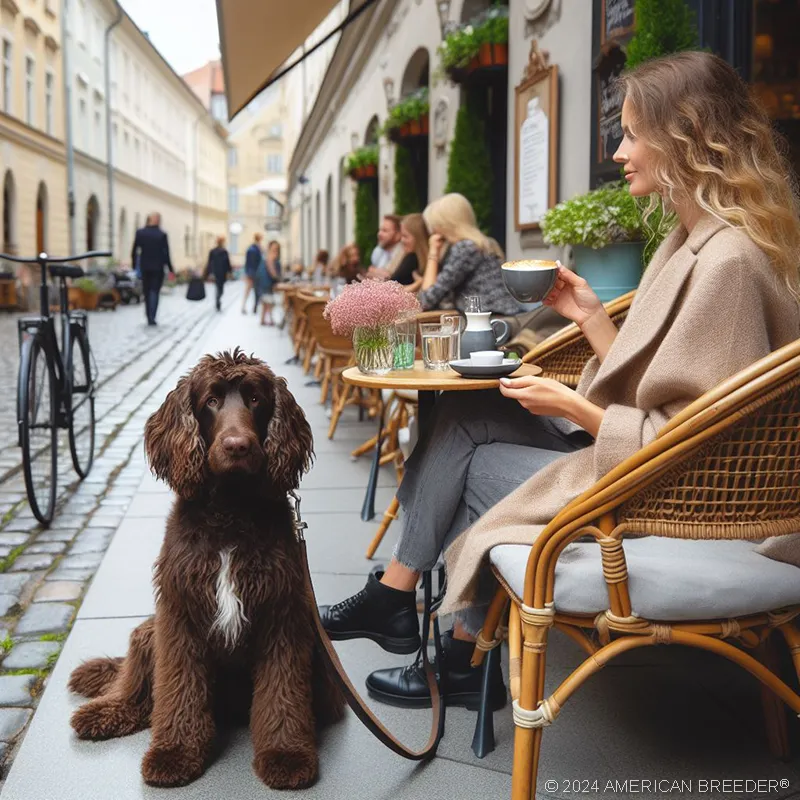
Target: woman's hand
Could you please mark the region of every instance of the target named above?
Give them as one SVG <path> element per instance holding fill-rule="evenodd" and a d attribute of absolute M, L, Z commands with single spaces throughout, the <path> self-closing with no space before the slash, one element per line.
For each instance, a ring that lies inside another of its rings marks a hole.
<path fill-rule="evenodd" d="M 445 241 L 444 237 L 440 234 L 432 234 L 429 239 L 429 258 L 432 258 L 439 262 L 441 254 Z"/>
<path fill-rule="evenodd" d="M 603 409 L 588 401 L 574 390 L 555 380 L 533 376 L 524 376 L 517 378 L 501 378 L 500 383 L 500 390 L 503 395 L 519 402 L 522 407 L 535 415 L 562 417 L 582 427 L 593 436 L 597 436 L 604 413 Z"/>
<path fill-rule="evenodd" d="M 560 262 L 556 262 L 558 266 L 558 272 L 555 286 L 543 300 L 543 304 L 549 306 L 566 318 L 581 326 L 594 314 L 603 308 L 602 303 L 585 279 L 563 266 Z"/>

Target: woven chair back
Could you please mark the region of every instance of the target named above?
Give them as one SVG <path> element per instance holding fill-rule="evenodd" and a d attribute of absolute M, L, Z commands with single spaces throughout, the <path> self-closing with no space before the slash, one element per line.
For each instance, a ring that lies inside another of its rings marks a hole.
<path fill-rule="evenodd" d="M 773 368 L 740 386 L 690 421 L 666 435 L 673 436 L 683 429 L 687 437 L 698 434 L 702 442 L 689 456 L 675 461 L 659 478 L 619 507 L 617 521 L 624 531 L 692 539 L 756 539 L 800 531 L 800 344 L 800 340 L 761 360 Z"/>

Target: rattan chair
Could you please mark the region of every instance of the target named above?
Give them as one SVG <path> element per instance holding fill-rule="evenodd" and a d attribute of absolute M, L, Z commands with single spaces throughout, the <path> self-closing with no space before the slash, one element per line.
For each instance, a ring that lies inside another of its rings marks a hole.
<path fill-rule="evenodd" d="M 755 553 L 755 540 L 800 531 L 800 340 L 775 352 L 713 389 L 672 419 L 653 442 L 623 462 L 557 515 L 531 546 L 507 545 L 493 548 L 489 557 L 501 587 L 490 607 L 473 661 L 476 665 L 495 644 L 495 631 L 509 599 L 510 673 L 516 731 L 512 785 L 513 800 L 534 798 L 542 729 L 555 722 L 562 706 L 587 679 L 620 653 L 641 647 L 672 643 L 700 648 L 726 657 L 746 669 L 775 694 L 763 704 L 772 752 L 786 756 L 786 713 L 776 696 L 800 714 L 800 697 L 769 668 L 771 637 L 777 629 L 790 648 L 800 678 L 800 633 L 794 623 L 800 612 L 800 569 Z M 553 626 L 567 634 L 586 651 L 588 658 L 546 699 L 543 694 L 548 633 Z M 704 589 L 703 596 L 691 591 L 692 580 Z M 570 556 L 558 562 L 567 547 Z"/>
<path fill-rule="evenodd" d="M 333 404 L 338 401 L 340 389 L 340 375 L 352 362 L 352 342 L 350 338 L 334 334 L 328 321 L 323 316 L 327 300 L 315 298 L 307 303 L 304 310 L 309 331 L 310 338 L 314 343 L 314 350 L 318 359 L 318 376 L 321 380 L 321 392 L 320 403 L 324 405 L 331 393 Z"/>
<path fill-rule="evenodd" d="M 552 378 L 573 388 L 577 386 L 585 364 L 594 353 L 589 343 L 576 324 L 571 323 L 532 348 L 522 359 L 525 363 L 535 364 L 543 369 L 542 377 Z M 619 328 L 624 322 L 635 294 L 634 290 L 605 304 L 606 311 Z"/>

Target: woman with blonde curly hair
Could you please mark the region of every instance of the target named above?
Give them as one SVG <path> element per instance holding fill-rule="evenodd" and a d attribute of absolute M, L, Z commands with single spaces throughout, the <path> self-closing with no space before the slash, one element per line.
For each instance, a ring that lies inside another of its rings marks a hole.
<path fill-rule="evenodd" d="M 530 544 L 556 514 L 618 464 L 650 443 L 673 416 L 730 376 L 800 336 L 798 269 L 800 262 L 800 224 L 790 168 L 776 146 L 769 120 L 734 70 L 720 58 L 704 52 L 688 52 L 648 62 L 622 77 L 624 138 L 615 156 L 635 197 L 647 197 L 676 215 L 675 227 L 651 259 L 624 324 L 619 331 L 586 281 L 563 266 L 545 303 L 579 326 L 596 354 L 586 366 L 576 391 L 554 380 L 532 377 L 503 380 L 499 393 L 447 393 L 436 405 L 432 422 L 409 459 L 398 496 L 404 511 L 404 528 L 392 560 L 379 581 L 374 575 L 360 594 L 326 610 L 325 624 L 332 638 L 368 637 L 394 652 L 411 652 L 419 643 L 414 590 L 421 571 L 432 569 L 444 548 L 448 589 L 440 614 L 457 611 L 455 626 L 445 641 L 446 702 L 476 707 L 480 688 L 480 672 L 470 668 L 470 655 L 495 586 L 484 568 L 491 548 L 501 544 Z M 409 667 L 373 672 L 366 681 L 371 694 L 384 701 L 407 706 L 429 705 L 425 676 L 417 662 Z M 495 708 L 507 701 L 498 661 L 490 697 Z M 780 553 L 769 539 L 758 548 L 762 554 L 800 564 L 800 554 Z"/>

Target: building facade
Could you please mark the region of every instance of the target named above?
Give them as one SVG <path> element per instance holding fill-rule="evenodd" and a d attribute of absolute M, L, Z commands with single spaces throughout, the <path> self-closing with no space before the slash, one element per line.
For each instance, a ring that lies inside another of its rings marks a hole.
<path fill-rule="evenodd" d="M 335 251 L 353 239 L 356 184 L 346 176 L 344 166 L 349 153 L 366 144 L 379 144 L 378 180 L 374 183 L 374 198 L 381 214 L 394 211 L 395 155 L 397 145 L 377 135 L 393 104 L 423 87 L 429 91 L 429 136 L 417 140 L 414 151 L 416 188 L 421 205 L 443 194 L 448 183 L 448 166 L 458 113 L 472 92 L 479 93 L 492 169 L 491 235 L 500 242 L 509 258 L 571 256 L 545 245 L 537 224 L 526 223 L 515 211 L 527 179 L 519 178 L 524 116 L 530 96 L 525 78 L 549 65 L 557 69 L 548 148 L 549 207 L 620 175 L 611 157 L 620 138 L 619 115 L 621 100 L 614 92 L 612 78 L 624 67 L 624 47 L 635 29 L 634 0 L 530 0 L 508 3 L 508 62 L 483 73 L 480 78 L 453 83 L 443 72 L 438 50 L 449 30 L 469 23 L 490 8 L 490 0 L 386 0 L 363 13 L 344 30 L 326 72 L 317 97 L 301 129 L 289 168 L 289 223 L 295 246 L 307 263 L 319 247 Z M 685 0 L 696 18 L 698 46 L 720 54 L 750 80 L 788 143 L 796 168 L 800 167 L 800 80 L 794 32 L 800 19 L 795 0 Z"/>
<path fill-rule="evenodd" d="M 31 256 L 43 250 L 64 255 L 68 250 L 65 129 L 62 101 L 62 62 L 61 9 L 59 0 L 44 0 L 35 3 L 11 0 L 3 0 L 0 4 L 0 43 L 2 58 L 0 88 L 0 167 L 3 173 L 2 217 L 3 221 L 2 252 Z M 36 278 L 25 269 L 18 271 L 24 285 L 29 287 Z"/>
<path fill-rule="evenodd" d="M 74 225 L 75 249 L 110 249 L 118 263 L 130 264 L 133 236 L 151 211 L 161 212 L 162 226 L 169 237 L 174 268 L 204 267 L 206 254 L 216 236 L 224 234 L 227 228 L 226 167 L 226 133 L 187 84 L 176 74 L 121 7 L 112 0 L 67 0 L 66 62 L 70 68 L 65 85 L 73 130 L 74 162 Z"/>

